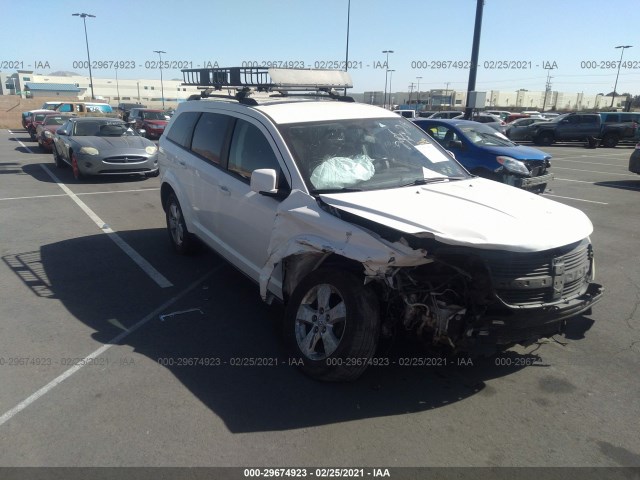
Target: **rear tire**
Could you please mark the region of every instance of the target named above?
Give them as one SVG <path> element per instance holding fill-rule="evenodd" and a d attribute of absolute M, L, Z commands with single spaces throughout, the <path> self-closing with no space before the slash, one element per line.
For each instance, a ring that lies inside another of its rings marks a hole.
<path fill-rule="evenodd" d="M 166 220 L 168 233 L 173 249 L 178 253 L 182 255 L 187 255 L 192 253 L 196 250 L 197 244 L 195 239 L 187 229 L 182 210 L 178 200 L 175 194 L 171 193 L 167 199 L 166 210 Z"/>
<path fill-rule="evenodd" d="M 380 335 L 380 322 L 379 301 L 373 290 L 364 285 L 363 279 L 347 271 L 321 268 L 308 274 L 294 290 L 287 304 L 284 323 L 284 335 L 296 360 L 301 360 L 299 367 L 306 375 L 321 381 L 353 381 L 364 373 L 376 351 Z"/>

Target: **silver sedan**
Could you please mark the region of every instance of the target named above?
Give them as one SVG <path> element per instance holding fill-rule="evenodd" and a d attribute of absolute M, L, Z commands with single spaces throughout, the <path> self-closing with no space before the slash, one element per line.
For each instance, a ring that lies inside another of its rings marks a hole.
<path fill-rule="evenodd" d="M 62 168 L 68 165 L 72 168 L 74 177 L 78 180 L 83 176 L 89 175 L 138 174 L 148 176 L 158 176 L 157 153 L 157 148 L 154 143 L 135 132 L 128 124 L 117 118 L 105 117 L 73 117 L 66 122 L 56 132 L 54 138 L 53 155 L 56 166 Z"/>

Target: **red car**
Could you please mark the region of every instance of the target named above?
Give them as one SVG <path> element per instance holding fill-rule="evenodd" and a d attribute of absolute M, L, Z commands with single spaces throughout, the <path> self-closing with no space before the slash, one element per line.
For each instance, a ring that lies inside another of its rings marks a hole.
<path fill-rule="evenodd" d="M 129 114 L 128 121 L 131 122 L 135 122 L 135 127 L 136 131 L 145 130 L 144 136 L 151 139 L 158 139 L 163 133 L 168 121 L 162 110 L 149 109 L 143 108 L 132 108 Z"/>
<path fill-rule="evenodd" d="M 37 142 L 40 148 L 45 151 L 51 152 L 53 147 L 53 138 L 57 129 L 72 116 L 67 114 L 62 114 L 50 111 L 45 117 L 42 123 L 37 126 L 36 133 Z"/>
<path fill-rule="evenodd" d="M 46 115 L 52 113 L 51 110 L 41 109 L 29 111 L 29 115 L 26 116 L 23 123 L 25 128 L 29 134 L 32 140 L 36 140 L 36 130 L 37 126 L 41 123 Z"/>

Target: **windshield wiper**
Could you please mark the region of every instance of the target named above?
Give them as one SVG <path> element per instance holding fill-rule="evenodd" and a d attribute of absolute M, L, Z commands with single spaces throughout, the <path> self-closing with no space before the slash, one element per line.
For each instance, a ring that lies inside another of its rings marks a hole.
<path fill-rule="evenodd" d="M 312 194 L 328 194 L 332 193 L 355 192 L 360 192 L 364 190 L 362 189 L 356 188 L 342 187 L 340 188 L 334 188 L 318 189 L 314 189 L 310 190 L 311 195 Z"/>
<path fill-rule="evenodd" d="M 402 187 L 420 185 L 424 185 L 432 183 L 436 183 L 447 180 L 451 181 L 456 180 L 463 180 L 468 177 L 436 177 L 432 178 L 419 178 L 405 184 L 399 186 Z"/>

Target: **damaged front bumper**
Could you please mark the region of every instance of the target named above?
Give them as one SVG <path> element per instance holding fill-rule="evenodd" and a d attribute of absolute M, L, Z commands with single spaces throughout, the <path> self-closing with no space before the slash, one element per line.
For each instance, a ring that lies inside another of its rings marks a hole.
<path fill-rule="evenodd" d="M 566 320 L 587 311 L 602 298 L 604 288 L 599 284 L 590 282 L 585 293 L 575 298 L 537 308 L 524 308 L 503 303 L 502 308 L 493 312 L 487 312 L 483 319 L 484 325 L 478 328 L 470 328 L 465 335 L 479 348 L 490 346 L 506 346 L 516 344 L 528 345 L 540 339 L 563 333 L 566 326 Z"/>
<path fill-rule="evenodd" d="M 552 181 L 554 179 L 554 175 L 550 173 L 534 177 L 519 177 L 515 175 L 511 174 L 503 174 L 504 183 L 520 188 L 527 190 L 537 188 Z"/>

